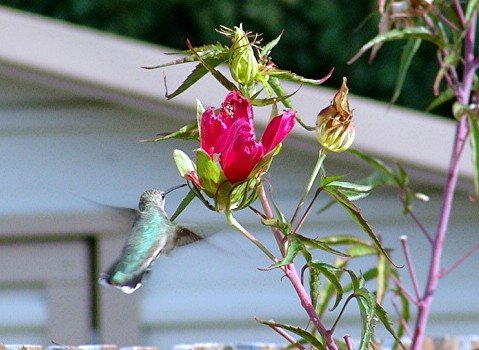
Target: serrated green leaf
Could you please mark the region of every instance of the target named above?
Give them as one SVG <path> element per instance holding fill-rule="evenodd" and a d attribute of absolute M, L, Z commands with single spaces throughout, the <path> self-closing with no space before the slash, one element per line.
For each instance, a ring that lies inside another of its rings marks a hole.
<path fill-rule="evenodd" d="M 269 42 L 265 45 L 262 48 L 261 52 L 261 56 L 263 59 L 267 59 L 271 52 L 273 48 L 277 45 L 281 38 L 283 33 L 280 33 L 275 39 Z"/>
<path fill-rule="evenodd" d="M 398 176 L 396 177 L 398 180 L 398 185 L 403 188 L 407 187 L 409 183 L 409 176 L 406 171 L 400 163 L 396 163 L 396 164 L 398 171 Z"/>
<path fill-rule="evenodd" d="M 276 228 L 286 235 L 287 235 L 292 231 L 291 226 L 289 222 L 284 221 L 280 218 L 273 218 L 269 219 L 263 219 L 261 220 L 262 224 L 266 225 L 267 226 Z"/>
<path fill-rule="evenodd" d="M 379 239 L 374 232 L 367 222 L 362 216 L 359 208 L 354 205 L 346 196 L 341 193 L 336 189 L 332 188 L 325 188 L 325 189 L 345 210 L 350 216 L 367 234 L 371 239 L 374 243 L 376 247 L 381 253 L 385 255 L 388 260 L 393 263 L 389 255 L 385 250 L 382 245 Z"/>
<path fill-rule="evenodd" d="M 174 221 L 181 213 L 191 202 L 196 196 L 194 192 L 191 190 L 190 190 L 180 204 L 174 213 L 171 217 L 170 221 Z"/>
<path fill-rule="evenodd" d="M 381 322 L 389 333 L 392 335 L 396 342 L 398 342 L 403 349 L 405 349 L 405 348 L 400 339 L 400 338 L 395 331 L 392 326 L 392 322 L 391 322 L 387 313 L 382 307 L 381 305 L 377 304 L 376 303 L 375 310 L 375 315 Z"/>
<path fill-rule="evenodd" d="M 424 27 L 411 27 L 403 29 L 393 29 L 387 32 L 379 34 L 375 37 L 362 46 L 356 55 L 347 62 L 349 65 L 355 61 L 367 51 L 376 45 L 391 41 L 399 40 L 404 39 L 420 39 L 428 41 L 441 47 L 442 43 L 428 28 Z"/>
<path fill-rule="evenodd" d="M 376 322 L 375 317 L 375 309 L 376 303 L 374 294 L 369 292 L 366 288 L 361 288 L 357 291 L 355 291 L 356 297 L 360 311 L 362 324 L 361 339 L 359 350 L 368 350 L 374 330 Z"/>
<path fill-rule="evenodd" d="M 188 47 L 197 57 L 202 66 L 213 75 L 214 78 L 219 82 L 229 91 L 235 90 L 236 88 L 235 84 L 228 80 L 222 73 L 214 68 L 224 61 L 217 58 L 219 57 L 203 57 L 198 54 L 188 41 Z M 188 85 L 185 89 L 189 87 Z M 166 96 L 169 98 L 171 97 Z"/>
<path fill-rule="evenodd" d="M 381 305 L 383 302 L 386 294 L 389 288 L 389 284 L 391 272 L 391 266 L 389 262 L 383 255 L 378 255 L 376 286 L 377 284 L 376 295 L 376 299 L 377 303 Z"/>
<path fill-rule="evenodd" d="M 335 288 L 329 280 L 326 280 L 325 284 L 321 292 L 319 297 L 319 301 L 316 307 L 316 311 L 319 317 L 322 317 L 335 293 L 336 293 Z M 344 273 L 346 266 L 347 268 L 348 260 L 339 258 L 335 262 L 335 268 L 337 268 L 337 272 L 335 272 L 336 278 L 341 281 L 341 278 Z"/>
<path fill-rule="evenodd" d="M 326 76 L 320 79 L 314 79 L 306 78 L 290 71 L 276 69 L 277 70 L 268 71 L 269 78 L 274 77 L 280 80 L 282 80 L 304 84 L 320 85 L 326 81 L 332 74 L 334 69 L 332 69 L 328 72 Z"/>
<path fill-rule="evenodd" d="M 397 75 L 394 91 L 393 95 L 390 101 L 391 104 L 394 104 L 397 100 L 402 90 L 406 76 L 412 62 L 413 58 L 417 52 L 423 40 L 416 38 L 412 38 L 414 39 L 409 39 L 406 45 L 403 49 L 401 57 L 399 69 Z"/>
<path fill-rule="evenodd" d="M 468 115 L 469 124 L 471 136 L 470 137 L 472 156 L 473 165 L 474 171 L 474 181 L 475 193 L 476 199 L 479 199 L 479 121 L 475 118 L 469 114 Z"/>
<path fill-rule="evenodd" d="M 348 270 L 345 271 L 349 274 L 351 280 L 352 288 L 353 292 L 355 293 L 361 288 L 362 284 L 360 280 L 353 271 L 348 269 Z"/>
<path fill-rule="evenodd" d="M 350 257 L 355 258 L 373 255 L 377 255 L 378 253 L 377 249 L 375 247 L 369 246 L 356 245 L 351 247 L 347 250 L 347 253 Z"/>
<path fill-rule="evenodd" d="M 374 186 L 368 185 L 356 184 L 348 182 L 337 181 L 333 181 L 326 186 L 335 187 L 350 200 L 352 201 L 361 199 L 367 197 L 371 192 Z"/>
<path fill-rule="evenodd" d="M 376 169 L 380 171 L 391 181 L 397 185 L 398 181 L 391 168 L 386 165 L 380 160 L 376 158 L 359 151 L 355 149 L 350 149 L 349 152 L 350 153 L 356 156 L 364 161 L 368 163 Z"/>
<path fill-rule="evenodd" d="M 271 321 L 266 321 L 257 319 L 258 322 L 266 325 L 270 327 L 278 327 L 291 332 L 299 336 L 305 340 L 314 347 L 319 350 L 326 350 L 326 348 L 321 341 L 308 331 L 304 329 L 294 326 L 278 323 Z"/>
<path fill-rule="evenodd" d="M 453 99 L 455 96 L 453 89 L 449 87 L 447 87 L 444 91 L 429 104 L 426 109 L 428 112 Z"/>
<path fill-rule="evenodd" d="M 198 125 L 196 121 L 182 127 L 178 130 L 174 132 L 165 132 L 157 135 L 155 138 L 142 140 L 139 142 L 156 142 L 171 139 L 195 140 L 199 140 L 199 136 Z"/>
<path fill-rule="evenodd" d="M 186 90 L 198 81 L 208 73 L 208 70 L 202 63 L 198 64 L 182 83 L 173 93 L 169 94 L 167 92 L 166 97 L 167 99 L 171 99 L 177 96 Z M 215 67 L 222 63 L 222 60 L 217 60 L 211 59 L 210 67 Z"/>
<path fill-rule="evenodd" d="M 279 102 L 284 102 L 282 101 L 287 100 L 294 95 L 298 91 L 294 91 L 294 92 L 288 95 L 268 98 L 259 99 L 255 98 L 250 100 L 251 104 L 255 106 L 261 107 L 271 105 L 273 105 Z"/>
<path fill-rule="evenodd" d="M 398 295 L 401 301 L 400 317 L 401 317 L 406 324 L 408 323 L 410 319 L 409 300 L 406 295 L 405 296 L 401 288 L 396 288 L 396 295 Z M 404 327 L 403 322 L 398 322 L 398 327 L 396 333 L 397 337 L 400 338 L 404 335 L 405 331 Z M 392 347 L 393 350 L 397 349 L 399 345 L 400 347 L 404 346 L 399 342 L 395 341 Z M 396 272 L 397 275 L 397 271 L 393 271 Z"/>
<path fill-rule="evenodd" d="M 293 262 L 294 259 L 300 251 L 304 250 L 304 247 L 302 241 L 294 235 L 290 235 L 287 240 L 288 244 L 286 254 L 282 260 L 276 263 L 265 269 L 263 270 L 268 270 L 282 267 L 288 265 Z"/>
<path fill-rule="evenodd" d="M 218 58 L 226 56 L 228 59 L 229 48 L 220 44 L 211 44 L 194 48 L 197 54 L 191 52 L 191 50 L 184 50 L 178 53 L 170 53 L 173 55 L 182 54 L 187 56 L 166 63 L 155 66 L 147 67 L 141 67 L 147 69 L 156 69 L 165 67 L 175 65 L 194 62 L 198 61 L 197 55 L 198 54 L 204 58 L 208 58 L 216 57 Z"/>
<path fill-rule="evenodd" d="M 469 22 L 471 19 L 474 12 L 475 11 L 477 11 L 477 7 L 479 3 L 479 1 L 477 0 L 469 0 L 467 6 L 465 16 L 467 22 Z"/>
<path fill-rule="evenodd" d="M 343 295 L 343 290 L 339 280 L 337 274 L 341 272 L 341 270 L 334 266 L 324 263 L 317 261 L 312 261 L 307 264 L 311 269 L 318 270 L 333 286 L 336 293 L 336 299 L 334 304 L 330 311 L 332 311 L 337 307 L 342 299 Z"/>
<path fill-rule="evenodd" d="M 323 187 L 327 186 L 331 183 L 336 182 L 339 180 L 344 178 L 344 175 L 336 175 L 334 176 L 325 176 L 321 178 L 321 187 Z"/>
<path fill-rule="evenodd" d="M 364 281 L 364 283 L 372 280 L 377 277 L 377 267 L 374 267 L 361 274 L 361 277 Z M 344 294 L 345 293 L 346 293 L 354 290 L 354 286 L 352 282 L 347 285 L 343 287 Z M 361 281 L 353 274 L 355 278 L 354 281 Z M 351 274 L 349 270 L 348 272 L 349 274 L 352 279 Z"/>
<path fill-rule="evenodd" d="M 349 257 L 349 255 L 342 252 L 334 249 L 329 246 L 329 245 L 325 243 L 320 239 L 312 239 L 301 235 L 294 232 L 293 236 L 300 240 L 304 246 L 305 246 L 311 249 L 318 249 L 340 256 L 345 257 Z"/>
<path fill-rule="evenodd" d="M 329 245 L 356 245 L 371 246 L 370 242 L 369 242 L 358 237 L 353 235 L 331 235 L 329 236 L 325 236 L 320 238 L 322 242 L 323 242 Z"/>
<path fill-rule="evenodd" d="M 317 304 L 318 304 L 320 292 L 319 293 L 320 281 L 320 274 L 321 274 L 319 269 L 315 269 L 309 268 L 309 282 L 310 296 L 313 307 L 316 309 Z"/>

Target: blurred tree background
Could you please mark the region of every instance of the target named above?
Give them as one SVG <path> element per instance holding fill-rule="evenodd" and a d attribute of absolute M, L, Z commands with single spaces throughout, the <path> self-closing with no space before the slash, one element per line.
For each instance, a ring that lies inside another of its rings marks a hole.
<path fill-rule="evenodd" d="M 367 63 L 368 54 L 352 65 L 346 63 L 364 43 L 376 35 L 379 18 L 376 0 L 193 0 L 44 0 L 40 1 L 26 0 L 0 0 L 0 4 L 48 16 L 142 40 L 185 50 L 187 37 L 195 46 L 224 39 L 214 29 L 222 25 L 232 27 L 241 23 L 246 30 L 262 33 L 266 42 L 271 40 L 284 30 L 282 40 L 272 53 L 276 63 L 280 68 L 292 70 L 307 77 L 320 78 L 327 74 L 331 67 L 335 67 L 335 72 L 325 85 L 339 88 L 343 76 L 348 77 L 348 84 L 353 93 L 389 102 L 393 93 L 400 56 L 402 43 L 385 44 L 372 64 Z M 428 44 L 424 43 L 413 62 L 397 104 L 422 110 L 433 100 L 432 85 L 437 68 L 433 50 L 428 50 Z M 450 106 L 434 112 L 449 116 Z"/>

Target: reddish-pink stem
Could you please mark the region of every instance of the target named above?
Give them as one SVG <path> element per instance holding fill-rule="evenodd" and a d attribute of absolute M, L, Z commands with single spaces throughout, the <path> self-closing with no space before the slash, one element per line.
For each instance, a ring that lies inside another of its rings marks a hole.
<path fill-rule="evenodd" d="M 327 349 L 332 350 L 339 350 L 334 340 L 332 332 L 326 329 L 315 310 L 310 298 L 303 285 L 295 268 L 294 263 L 292 263 L 284 267 L 285 276 L 289 279 L 299 298 L 302 306 L 318 331 L 325 339 Z M 260 191 L 259 196 L 265 213 L 268 218 L 273 218 L 273 213 L 264 191 Z"/>
<path fill-rule="evenodd" d="M 346 348 L 349 350 L 354 350 L 354 346 L 352 342 L 351 337 L 350 335 L 346 335 L 342 338 L 345 340 Z"/>
<path fill-rule="evenodd" d="M 477 244 L 472 247 L 463 255 L 448 268 L 445 268 L 441 270 L 440 274 L 440 278 L 444 277 L 459 266 L 468 258 L 478 250 L 479 250 L 479 241 Z"/>
<path fill-rule="evenodd" d="M 407 240 L 407 236 L 402 236 L 400 239 L 402 245 L 403 251 L 405 257 L 408 270 L 413 286 L 417 300 L 421 299 L 420 298 L 420 290 L 418 281 L 414 266 L 413 264 L 411 255 L 409 250 L 409 246 Z"/>
<path fill-rule="evenodd" d="M 443 198 L 441 212 L 433 247 L 428 277 L 424 293 L 418 305 L 418 314 L 412 344 L 412 350 L 418 350 L 422 349 L 424 340 L 426 327 L 428 323 L 434 294 L 440 277 L 441 258 L 448 226 L 456 186 L 458 177 L 459 165 L 459 161 L 468 136 L 468 121 L 466 116 L 462 116 L 457 125 L 453 148 Z M 474 58 L 474 48 L 477 17 L 477 12 L 474 12 L 468 29 L 465 37 L 463 81 L 457 92 L 457 102 L 468 105 L 471 93 L 473 77 L 477 68 Z M 459 16 L 463 15 L 459 2 L 455 1 L 456 9 Z"/>

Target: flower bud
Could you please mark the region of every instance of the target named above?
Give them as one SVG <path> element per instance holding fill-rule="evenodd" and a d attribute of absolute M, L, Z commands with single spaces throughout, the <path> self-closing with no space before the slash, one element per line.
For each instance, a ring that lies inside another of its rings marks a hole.
<path fill-rule="evenodd" d="M 234 28 L 233 37 L 233 44 L 230 49 L 230 69 L 233 79 L 243 85 L 249 85 L 253 82 L 259 71 L 259 65 L 254 53 L 253 48 L 247 33 L 243 31 L 241 23 L 240 26 Z"/>
<path fill-rule="evenodd" d="M 348 79 L 343 78 L 343 82 L 341 87 L 335 95 L 331 105 L 320 111 L 317 118 L 316 127 L 316 134 L 318 142 L 327 149 L 334 152 L 342 152 L 347 150 L 353 142 L 355 137 L 355 130 L 352 121 L 352 114 L 349 107 L 348 96 L 349 89 L 346 84 Z"/>

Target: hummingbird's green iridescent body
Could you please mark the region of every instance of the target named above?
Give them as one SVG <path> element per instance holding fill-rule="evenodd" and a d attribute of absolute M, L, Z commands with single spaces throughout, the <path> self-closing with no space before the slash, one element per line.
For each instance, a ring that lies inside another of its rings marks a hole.
<path fill-rule="evenodd" d="M 113 286 L 128 294 L 132 293 L 140 287 L 144 274 L 150 270 L 152 265 L 160 254 L 172 251 L 175 247 L 185 245 L 202 239 L 203 238 L 185 227 L 184 227 L 169 220 L 164 209 L 165 199 L 166 194 L 177 188 L 185 186 L 181 185 L 172 188 L 166 191 L 152 190 L 145 191 L 141 196 L 138 209 L 135 216 L 131 231 L 120 257 L 108 270 L 101 275 L 100 279 L 100 283 Z"/>

